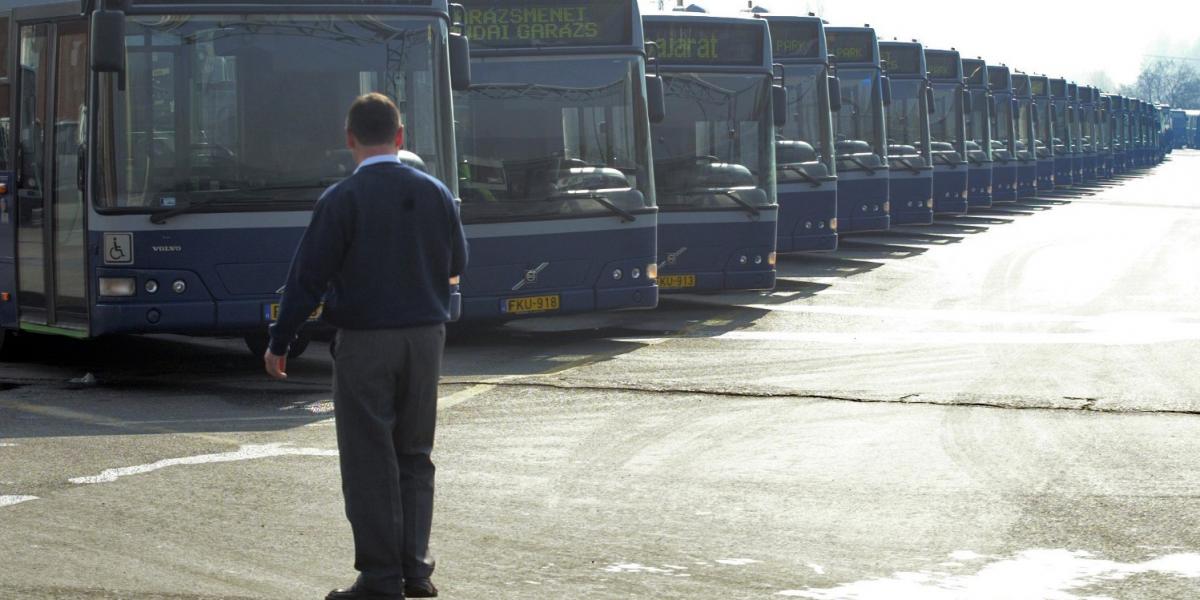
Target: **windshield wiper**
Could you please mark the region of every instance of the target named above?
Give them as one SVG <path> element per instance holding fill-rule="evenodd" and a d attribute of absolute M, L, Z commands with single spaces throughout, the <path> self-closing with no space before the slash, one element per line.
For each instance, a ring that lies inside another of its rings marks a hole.
<path fill-rule="evenodd" d="M 903 158 L 895 158 L 895 160 L 915 174 L 920 174 L 921 171 L 907 160 Z"/>
<path fill-rule="evenodd" d="M 936 152 L 933 156 L 936 158 L 940 158 L 944 164 L 946 164 L 956 168 L 958 167 L 960 163 L 957 163 L 950 160 L 944 155 Z"/>
<path fill-rule="evenodd" d="M 721 195 L 729 198 L 742 207 L 746 212 L 755 217 L 759 216 L 761 212 L 756 206 L 740 198 L 733 189 L 728 189 L 724 190 L 715 190 L 712 192 L 716 195 Z"/>
<path fill-rule="evenodd" d="M 814 187 L 821 187 L 822 182 L 801 169 L 792 165 L 783 165 L 783 168 L 796 174 L 807 181 Z"/>
<path fill-rule="evenodd" d="M 151 213 L 149 217 L 150 222 L 156 224 L 164 224 L 168 219 L 222 202 L 226 199 L 218 197 L 210 197 L 201 199 L 185 201 L 170 209 Z"/>
<path fill-rule="evenodd" d="M 967 155 L 968 161 L 972 164 L 976 165 L 980 165 L 984 164 L 983 162 L 976 159 L 969 153 Z"/>
<path fill-rule="evenodd" d="M 872 175 L 876 173 L 876 169 L 868 165 L 856 157 L 851 155 L 841 157 L 859 166 L 867 171 Z"/>
<path fill-rule="evenodd" d="M 596 193 L 568 193 L 549 196 L 544 200 L 548 201 L 574 199 L 587 199 L 592 200 L 603 206 L 620 217 L 623 222 L 632 222 L 636 221 L 636 216 L 618 206 L 607 198 L 600 194 Z"/>

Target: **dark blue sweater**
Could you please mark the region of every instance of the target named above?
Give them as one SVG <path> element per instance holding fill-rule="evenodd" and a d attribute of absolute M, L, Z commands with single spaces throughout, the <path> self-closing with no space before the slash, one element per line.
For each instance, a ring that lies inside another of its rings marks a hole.
<path fill-rule="evenodd" d="M 449 190 L 437 179 L 402 164 L 387 162 L 368 165 L 325 192 L 316 204 L 310 222 L 293 259 L 282 300 L 277 322 L 270 327 L 272 353 L 283 356 L 300 328 L 324 299 L 323 320 L 340 329 L 392 329 L 443 323 L 449 320 L 450 278 L 461 275 L 467 263 L 467 245 L 455 201 Z"/>

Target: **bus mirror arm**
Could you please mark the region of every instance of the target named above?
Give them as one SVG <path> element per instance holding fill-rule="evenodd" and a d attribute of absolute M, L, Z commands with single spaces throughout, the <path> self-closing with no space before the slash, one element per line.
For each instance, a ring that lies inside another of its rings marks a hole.
<path fill-rule="evenodd" d="M 842 105 L 842 98 L 840 86 L 840 82 L 837 76 L 830 76 L 828 79 L 829 103 L 831 112 L 840 112 Z"/>
<path fill-rule="evenodd" d="M 92 16 L 90 34 L 90 52 L 92 70 L 98 73 L 123 73 L 125 69 L 125 40 L 126 18 L 124 11 L 102 8 L 95 11 Z"/>
<path fill-rule="evenodd" d="M 80 144 L 77 149 L 77 167 L 76 181 L 78 189 L 82 192 L 85 188 L 86 182 L 87 153 L 85 144 Z"/>
<path fill-rule="evenodd" d="M 788 99 L 788 93 L 786 88 L 781 85 L 772 85 L 772 95 L 774 118 L 774 125 L 777 127 L 783 127 L 787 125 Z"/>

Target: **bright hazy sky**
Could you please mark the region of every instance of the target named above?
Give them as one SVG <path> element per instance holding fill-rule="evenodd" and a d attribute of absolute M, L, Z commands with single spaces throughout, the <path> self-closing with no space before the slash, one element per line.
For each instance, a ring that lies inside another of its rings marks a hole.
<path fill-rule="evenodd" d="M 1200 69 L 1200 0 L 1142 0 L 1119 2 L 1108 0 L 1007 0 L 1000 2 L 972 0 L 757 0 L 757 4 L 777 13 L 805 14 L 813 10 L 835 26 L 873 25 L 881 39 L 919 40 L 929 47 L 944 48 L 955 47 L 969 57 L 980 56 L 990 62 L 1003 63 L 1022 71 L 1068 77 L 1082 84 L 1095 83 L 1096 73 L 1106 72 L 1116 84 L 1134 82 L 1147 55 L 1186 56 L 1197 60 L 1194 64 Z M 706 7 L 711 13 L 735 12 L 746 7 L 746 0 L 685 0 Z M 639 0 L 645 8 L 657 8 L 658 0 Z M 675 0 L 665 0 L 668 8 L 675 6 Z"/>

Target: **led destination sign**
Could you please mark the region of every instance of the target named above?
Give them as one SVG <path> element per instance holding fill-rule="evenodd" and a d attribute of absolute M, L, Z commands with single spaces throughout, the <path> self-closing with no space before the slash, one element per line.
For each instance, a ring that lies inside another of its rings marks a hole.
<path fill-rule="evenodd" d="M 1059 79 L 1051 80 L 1050 79 L 1051 93 L 1055 98 L 1066 98 L 1066 84 L 1065 80 Z"/>
<path fill-rule="evenodd" d="M 864 63 L 875 63 L 875 42 L 873 33 L 869 31 L 834 31 L 826 30 L 826 40 L 829 51 L 841 62 Z"/>
<path fill-rule="evenodd" d="M 794 22 L 770 21 L 770 29 L 773 45 L 773 54 L 775 59 L 797 59 L 808 58 L 821 59 L 820 52 L 819 25 L 815 22 Z"/>
<path fill-rule="evenodd" d="M 880 56 L 887 64 L 887 71 L 889 75 L 915 75 L 923 78 L 925 74 L 922 70 L 922 52 L 919 46 L 901 46 L 880 44 Z"/>
<path fill-rule="evenodd" d="M 465 0 L 466 16 L 466 33 L 473 46 L 490 49 L 537 47 L 628 45 L 632 43 L 631 20 L 631 4 L 626 0 L 537 0 L 533 1 Z"/>
<path fill-rule="evenodd" d="M 645 20 L 644 27 L 646 39 L 655 42 L 658 47 L 657 59 L 664 64 L 697 65 L 760 66 L 764 61 L 763 52 L 764 48 L 763 31 L 762 25 L 731 24 L 713 24 L 676 21 L 672 22 Z"/>
<path fill-rule="evenodd" d="M 1031 85 L 1032 95 L 1043 97 L 1047 95 L 1047 80 L 1044 78 L 1031 78 Z"/>
<path fill-rule="evenodd" d="M 960 72 L 960 62 L 958 53 L 948 52 L 932 52 L 926 51 L 926 57 L 927 68 L 931 78 L 942 79 L 958 79 L 961 77 Z"/>

